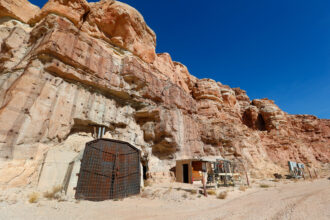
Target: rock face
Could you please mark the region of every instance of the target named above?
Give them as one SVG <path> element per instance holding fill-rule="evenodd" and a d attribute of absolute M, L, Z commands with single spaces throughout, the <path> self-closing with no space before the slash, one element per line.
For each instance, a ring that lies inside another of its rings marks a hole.
<path fill-rule="evenodd" d="M 84 17 L 89 11 L 90 9 L 88 4 L 87 1 L 83 0 L 49 0 L 44 6 L 40 12 L 40 13 L 36 14 L 29 22 L 30 23 L 35 23 L 41 20 L 51 13 L 57 14 L 57 15 L 66 17 L 68 19 L 77 26 L 82 24 Z"/>
<path fill-rule="evenodd" d="M 40 9 L 38 7 L 31 4 L 26 0 L 1 0 L 0 3 L 0 16 L 1 18 L 6 17 L 16 19 L 22 22 L 26 23 L 37 14 L 38 14 Z"/>
<path fill-rule="evenodd" d="M 141 14 L 133 8 L 123 3 L 112 0 L 106 0 L 104 1 L 98 2 L 91 5 L 90 11 L 86 14 L 84 19 L 87 21 L 82 25 L 82 30 L 87 32 L 91 36 L 105 40 L 119 47 L 130 51 L 146 62 L 153 63 L 156 57 L 155 51 L 156 41 L 156 35 L 146 24 Z"/>
<path fill-rule="evenodd" d="M 93 126 L 106 126 L 106 137 L 127 141 L 142 150 L 142 159 L 149 166 L 150 176 L 169 175 L 169 171 L 175 164 L 175 160 L 203 156 L 221 156 L 229 159 L 238 158 L 246 162 L 251 175 L 259 177 L 285 170 L 288 159 L 318 167 L 330 161 L 330 120 L 323 120 L 307 115 L 290 115 L 284 112 L 269 99 L 250 100 L 245 91 L 227 86 L 209 79 L 198 79 L 189 74 L 188 69 L 183 65 L 172 60 L 169 54 L 155 54 L 156 37 L 154 33 L 146 24 L 143 18 L 136 10 L 125 4 L 116 1 L 106 0 L 95 3 L 88 3 L 84 0 L 50 0 L 40 11 L 26 1 L 20 0 L 31 9 L 31 15 L 22 13 L 17 8 L 17 1 L 1 1 L 0 42 L 1 46 L 0 61 L 0 185 L 17 186 L 38 183 L 38 178 L 46 153 L 51 149 L 61 149 L 77 153 L 83 150 L 85 142 L 92 140 Z"/>

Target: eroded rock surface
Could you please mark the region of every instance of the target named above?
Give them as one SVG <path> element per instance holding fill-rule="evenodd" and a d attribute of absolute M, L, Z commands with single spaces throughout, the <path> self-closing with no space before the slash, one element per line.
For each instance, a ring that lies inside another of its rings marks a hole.
<path fill-rule="evenodd" d="M 307 115 L 290 115 L 284 112 L 269 99 L 250 100 L 245 91 L 238 88 L 232 88 L 210 79 L 198 79 L 190 74 L 184 65 L 173 61 L 168 53 L 155 54 L 156 36 L 146 24 L 141 14 L 129 6 L 118 1 L 106 0 L 95 3 L 88 3 L 84 0 L 50 0 L 40 11 L 31 6 L 31 15 L 17 12 L 16 1 L 8 1 L 1 1 L 0 41 L 1 45 L 0 60 L 0 185 L 5 186 L 17 186 L 38 183 L 38 177 L 45 155 L 49 149 L 63 149 L 78 153 L 83 150 L 85 141 L 92 140 L 93 126 L 106 126 L 106 137 L 127 141 L 142 150 L 142 158 L 149 168 L 150 176 L 170 176 L 169 171 L 175 164 L 175 160 L 203 156 L 220 156 L 230 159 L 237 158 L 245 162 L 251 175 L 259 177 L 286 170 L 287 160 L 293 160 L 317 167 L 330 162 L 330 120 L 323 120 Z"/>
<path fill-rule="evenodd" d="M 33 5 L 26 0 L 1 0 L 0 3 L 0 16 L 1 18 L 6 17 L 16 19 L 22 22 L 27 23 L 31 19 L 37 14 L 38 14 L 40 9 L 37 6 Z"/>

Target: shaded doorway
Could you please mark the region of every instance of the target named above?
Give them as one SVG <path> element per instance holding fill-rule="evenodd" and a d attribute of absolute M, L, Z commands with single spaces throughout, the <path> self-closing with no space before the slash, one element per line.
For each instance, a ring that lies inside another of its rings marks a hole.
<path fill-rule="evenodd" d="M 182 165 L 183 167 L 183 182 L 185 183 L 189 183 L 189 177 L 188 164 L 184 164 Z"/>
<path fill-rule="evenodd" d="M 143 180 L 147 180 L 148 178 L 148 173 L 149 169 L 148 165 L 148 161 L 147 157 L 143 157 L 141 158 L 142 170 L 142 174 Z"/>
<path fill-rule="evenodd" d="M 146 180 L 147 180 L 147 174 L 148 170 L 146 165 L 143 165 L 143 179 Z"/>

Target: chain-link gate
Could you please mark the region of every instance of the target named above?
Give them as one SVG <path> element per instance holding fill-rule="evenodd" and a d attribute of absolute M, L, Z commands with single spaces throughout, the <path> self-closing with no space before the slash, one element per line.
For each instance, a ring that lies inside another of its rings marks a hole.
<path fill-rule="evenodd" d="M 120 141 L 107 139 L 99 139 L 87 143 L 81 163 L 81 166 L 75 195 L 76 199 L 81 199 L 99 201 L 111 199 L 117 199 L 126 197 L 140 193 L 140 183 L 141 179 L 140 174 L 140 151 L 128 143 Z"/>

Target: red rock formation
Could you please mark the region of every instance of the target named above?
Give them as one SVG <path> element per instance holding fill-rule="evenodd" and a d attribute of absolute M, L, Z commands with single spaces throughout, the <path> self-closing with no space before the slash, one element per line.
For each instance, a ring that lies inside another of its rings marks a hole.
<path fill-rule="evenodd" d="M 86 17 L 86 22 L 82 25 L 82 30 L 87 32 L 91 36 L 103 39 L 121 48 L 127 49 L 145 61 L 151 63 L 155 60 L 156 54 L 155 55 L 156 36 L 154 32 L 148 27 L 140 13 L 133 8 L 123 3 L 111 0 L 104 0 L 97 3 L 91 4 L 91 8 L 89 13 Z"/>
<path fill-rule="evenodd" d="M 19 20 L 20 21 L 26 23 L 37 14 L 38 14 L 40 9 L 38 7 L 31 4 L 26 0 L 1 0 L 0 3 L 0 17 L 8 17 Z"/>
<path fill-rule="evenodd" d="M 73 23 L 78 26 L 79 24 L 80 26 L 83 21 L 83 16 L 90 11 L 87 1 L 83 0 L 50 0 L 45 4 L 40 13 L 37 14 L 34 18 L 29 21 L 31 23 L 37 23 L 48 15 L 52 13 L 65 17 L 71 21 Z"/>
<path fill-rule="evenodd" d="M 96 3 L 88 3 L 84 0 L 50 0 L 37 15 L 20 14 L 14 2 L 1 2 L 1 6 L 6 8 L 6 12 L 1 8 L 0 17 L 8 16 L 12 18 L 0 23 L 0 86 L 0 182 L 15 185 L 35 183 L 44 154 L 50 147 L 78 151 L 83 149 L 86 138 L 92 139 L 93 125 L 107 127 L 106 136 L 127 141 L 140 148 L 149 164 L 150 171 L 156 173 L 168 172 L 177 159 L 200 156 L 222 156 L 230 159 L 239 158 L 247 162 L 252 175 L 261 176 L 283 171 L 288 160 L 300 161 L 316 167 L 329 162 L 330 154 L 330 120 L 321 120 L 313 116 L 301 115 L 290 115 L 284 112 L 269 99 L 260 99 L 251 101 L 244 90 L 227 86 L 209 79 L 198 79 L 190 75 L 185 66 L 172 60 L 169 54 L 155 54 L 156 35 L 146 24 L 142 16 L 134 9 L 122 3 L 110 0 L 106 0 Z M 30 24 L 17 23 L 14 18 Z M 12 169 L 17 163 L 17 169 Z"/>

